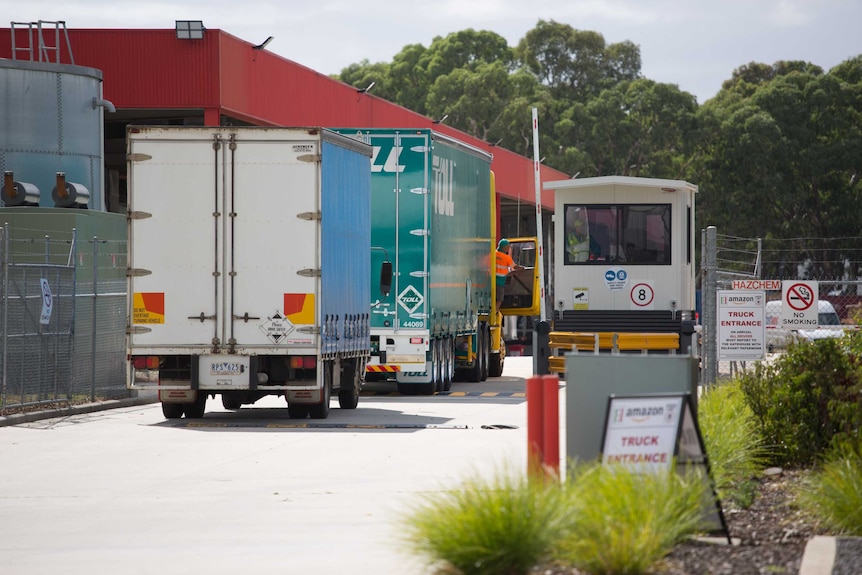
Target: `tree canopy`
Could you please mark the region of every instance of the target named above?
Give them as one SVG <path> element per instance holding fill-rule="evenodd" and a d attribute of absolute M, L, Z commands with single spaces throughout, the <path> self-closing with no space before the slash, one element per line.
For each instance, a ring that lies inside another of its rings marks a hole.
<path fill-rule="evenodd" d="M 564 172 L 583 176 L 626 175 L 687 180 L 698 185 L 697 218 L 699 228 L 714 225 L 730 236 L 772 238 L 843 237 L 855 243 L 862 220 L 862 204 L 859 200 L 862 169 L 862 55 L 854 56 L 828 71 L 804 61 L 750 62 L 737 68 L 715 96 L 699 106 L 695 97 L 672 84 L 658 83 L 642 76 L 639 46 L 627 41 L 609 45 L 599 32 L 578 30 L 564 23 L 540 20 L 512 49 L 498 33 L 469 29 L 432 39 L 431 45 L 409 44 L 389 62 L 370 63 L 366 60 L 346 68 L 335 78 L 361 89 L 376 81 L 375 95 L 436 119 L 448 114 L 446 123 L 471 135 L 527 156 L 532 156 L 531 108 L 537 108 L 542 129 L 540 147 L 545 163 Z M 819 260 L 840 261 L 840 254 L 813 254 Z M 801 239 L 795 249 L 802 258 L 807 244 Z"/>

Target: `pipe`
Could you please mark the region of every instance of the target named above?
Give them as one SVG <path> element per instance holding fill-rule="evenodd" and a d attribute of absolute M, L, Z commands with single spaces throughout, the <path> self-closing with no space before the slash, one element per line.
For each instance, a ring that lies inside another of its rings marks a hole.
<path fill-rule="evenodd" d="M 93 97 L 92 104 L 93 110 L 100 106 L 104 108 L 107 112 L 111 113 L 115 113 L 116 109 L 113 103 L 103 98 Z"/>

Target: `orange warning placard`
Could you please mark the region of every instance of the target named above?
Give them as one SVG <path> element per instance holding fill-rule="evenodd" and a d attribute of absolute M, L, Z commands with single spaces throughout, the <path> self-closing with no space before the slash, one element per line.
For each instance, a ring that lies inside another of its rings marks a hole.
<path fill-rule="evenodd" d="M 164 292 L 135 292 L 133 295 L 133 313 L 132 324 L 165 324 L 165 315 Z"/>
<path fill-rule="evenodd" d="M 283 293 L 284 313 L 287 319 L 294 325 L 313 325 L 315 320 L 314 297 L 314 293 Z"/>

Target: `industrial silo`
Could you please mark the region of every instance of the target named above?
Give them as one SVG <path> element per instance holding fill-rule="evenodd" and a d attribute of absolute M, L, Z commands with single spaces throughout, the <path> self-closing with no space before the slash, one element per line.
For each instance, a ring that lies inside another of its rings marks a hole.
<path fill-rule="evenodd" d="M 4 175 L 11 171 L 14 181 L 22 184 L 14 189 L 5 189 L 0 200 L 4 206 L 37 204 L 42 207 L 68 207 L 104 211 L 103 174 L 103 115 L 105 107 L 113 111 L 113 106 L 102 98 L 102 74 L 100 70 L 70 64 L 0 59 L 0 172 Z M 38 199 L 33 196 L 33 187 L 22 185 L 28 184 L 38 189 Z M 58 187 L 58 172 L 66 185 Z"/>

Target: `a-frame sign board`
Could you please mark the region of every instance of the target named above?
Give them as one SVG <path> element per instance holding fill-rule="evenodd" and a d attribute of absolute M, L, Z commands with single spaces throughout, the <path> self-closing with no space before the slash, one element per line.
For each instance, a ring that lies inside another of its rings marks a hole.
<path fill-rule="evenodd" d="M 609 396 L 602 443 L 601 460 L 603 464 L 623 465 L 639 472 L 653 472 L 667 469 L 675 460 L 678 472 L 695 465 L 702 467 L 702 477 L 709 482 L 709 491 L 712 495 L 711 501 L 704 502 L 704 511 L 712 528 L 711 533 L 715 535 L 725 535 L 730 543 L 731 539 L 719 499 L 713 484 L 707 456 L 697 421 L 693 414 L 692 401 L 690 393 L 642 394 L 641 395 Z"/>

